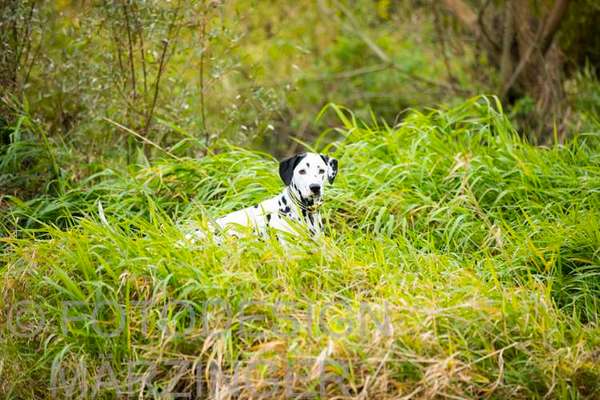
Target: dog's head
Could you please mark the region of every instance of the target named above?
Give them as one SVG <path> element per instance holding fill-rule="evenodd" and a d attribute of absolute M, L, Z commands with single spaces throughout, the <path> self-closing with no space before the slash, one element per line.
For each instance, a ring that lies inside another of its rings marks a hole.
<path fill-rule="evenodd" d="M 311 204 L 315 204 L 321 200 L 325 186 L 334 182 L 338 169 L 338 161 L 325 155 L 313 153 L 301 153 L 281 161 L 279 167 L 279 174 L 286 186 L 290 186 L 299 196 L 302 201 Z"/>

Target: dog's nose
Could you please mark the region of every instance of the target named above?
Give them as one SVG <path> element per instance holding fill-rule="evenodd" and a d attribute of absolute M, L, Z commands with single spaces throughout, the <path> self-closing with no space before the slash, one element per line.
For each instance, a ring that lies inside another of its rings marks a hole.
<path fill-rule="evenodd" d="M 309 187 L 309 188 L 313 194 L 319 194 L 321 189 L 321 186 L 317 184 L 311 184 Z"/>

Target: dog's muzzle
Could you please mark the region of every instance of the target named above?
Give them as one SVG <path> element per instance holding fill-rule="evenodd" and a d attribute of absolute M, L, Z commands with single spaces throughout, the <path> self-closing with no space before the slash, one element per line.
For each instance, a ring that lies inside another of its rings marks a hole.
<path fill-rule="evenodd" d="M 299 207 L 300 209 L 309 211 L 310 213 L 317 211 L 320 206 L 322 205 L 323 201 L 320 196 L 314 198 L 313 203 L 310 205 L 305 204 L 300 200 L 295 192 L 288 186 L 287 190 L 289 196 L 295 205 Z"/>

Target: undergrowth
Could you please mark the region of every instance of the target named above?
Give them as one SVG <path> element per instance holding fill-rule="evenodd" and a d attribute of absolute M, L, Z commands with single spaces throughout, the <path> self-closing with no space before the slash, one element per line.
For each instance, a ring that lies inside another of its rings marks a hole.
<path fill-rule="evenodd" d="M 208 219 L 261 200 L 281 190 L 276 161 L 267 155 L 233 147 L 201 159 L 165 160 L 124 172 L 105 170 L 59 192 L 25 202 L 6 195 L 2 222 L 4 252 L 0 266 L 0 396 L 10 398 L 111 398 L 121 396 L 159 398 L 175 392 L 210 398 L 347 397 L 374 398 L 490 397 L 495 398 L 592 398 L 600 395 L 600 159 L 598 133 L 583 133 L 569 143 L 540 148 L 521 141 L 494 99 L 476 98 L 450 110 L 411 113 L 396 127 L 358 122 L 347 110 L 334 106 L 344 127 L 324 134 L 314 147 L 340 159 L 340 173 L 323 206 L 327 237 L 318 244 L 305 239 L 285 248 L 275 240 L 244 239 L 182 247 L 180 224 L 193 219 L 204 224 Z"/>

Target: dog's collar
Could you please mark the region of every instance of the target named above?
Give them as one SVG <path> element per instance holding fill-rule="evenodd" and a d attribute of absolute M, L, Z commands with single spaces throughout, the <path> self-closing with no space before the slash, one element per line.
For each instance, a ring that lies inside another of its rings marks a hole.
<path fill-rule="evenodd" d="M 322 200 L 316 201 L 318 202 L 313 203 L 313 205 L 309 206 L 303 203 L 300 198 L 298 198 L 297 194 L 291 189 L 291 185 L 286 188 L 288 195 L 288 196 L 296 206 L 303 210 L 307 211 L 311 213 L 318 211 L 318 210 L 322 204 Z"/>

